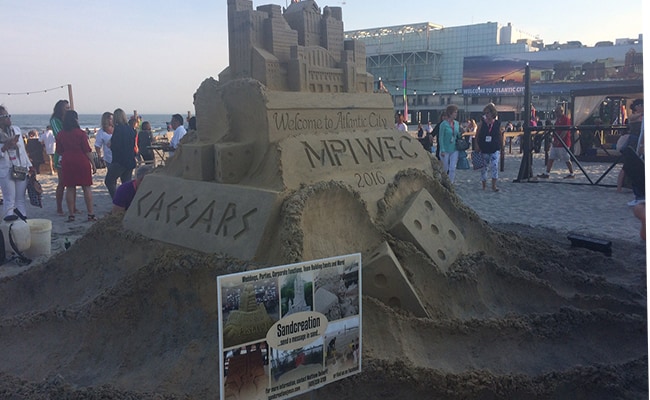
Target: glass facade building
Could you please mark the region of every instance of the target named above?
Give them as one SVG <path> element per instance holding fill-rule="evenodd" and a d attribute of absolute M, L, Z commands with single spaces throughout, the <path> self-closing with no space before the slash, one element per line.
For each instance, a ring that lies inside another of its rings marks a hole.
<path fill-rule="evenodd" d="M 536 64 L 535 84 L 531 91 L 539 105 L 536 109 L 548 108 L 552 110 L 556 104 L 570 102 L 570 91 L 627 78 L 618 75 L 620 70 L 629 70 L 628 59 L 633 56 L 637 59 L 633 68 L 639 70 L 642 63 L 642 40 L 607 46 L 586 47 L 572 41 L 564 45 L 555 44 L 544 47 L 542 39 L 515 28 L 511 24 L 503 25 L 493 22 L 453 27 L 447 27 L 427 22 L 414 24 L 366 29 L 345 32 L 346 37 L 363 41 L 366 47 L 367 69 L 374 77 L 376 90 L 391 93 L 396 113 L 406 113 L 411 124 L 430 121 L 435 123 L 448 104 L 459 105 L 459 120 L 479 117 L 485 104 L 493 102 L 505 120 L 522 120 L 524 96 L 523 89 L 523 70 L 529 59 Z M 633 78 L 642 80 L 642 75 Z"/>
<path fill-rule="evenodd" d="M 367 67 L 368 72 L 374 75 L 377 86 L 380 79 L 384 88 L 392 95 L 396 110 L 403 109 L 405 90 L 411 122 L 434 120 L 440 110 L 451 104 L 462 105 L 463 63 L 465 57 L 485 55 L 521 53 L 538 50 L 531 45 L 538 43 L 537 38 L 515 29 L 510 24 L 502 26 L 495 22 L 453 27 L 445 27 L 428 22 L 423 23 L 349 31 L 345 33 L 346 38 L 354 38 L 362 41 L 366 44 Z"/>

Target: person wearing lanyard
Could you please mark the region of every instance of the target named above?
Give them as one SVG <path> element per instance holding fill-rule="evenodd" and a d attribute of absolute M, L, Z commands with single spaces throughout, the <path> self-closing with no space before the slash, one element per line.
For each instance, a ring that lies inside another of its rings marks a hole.
<path fill-rule="evenodd" d="M 451 104 L 453 105 L 448 105 L 445 111 L 445 117 L 440 126 L 438 141 L 440 149 L 440 158 L 443 164 L 443 168 L 448 175 L 452 184 L 454 184 L 456 167 L 458 159 L 458 151 L 456 147 L 456 140 L 461 137 L 459 122 L 455 120 L 458 112 L 458 106 Z"/>
<path fill-rule="evenodd" d="M 496 184 L 498 179 L 498 165 L 502 140 L 501 133 L 500 122 L 497 118 L 498 114 L 497 110 L 494 104 L 490 103 L 483 109 L 483 120 L 478 131 L 476 143 L 479 151 L 485 161 L 484 165 L 481 169 L 481 179 L 483 191 L 486 189 L 487 173 L 488 168 L 490 169 L 492 181 L 492 189 L 495 193 L 499 191 Z"/>
<path fill-rule="evenodd" d="M 25 167 L 30 170 L 32 166 L 25 149 L 25 145 L 21 137 L 21 132 L 18 127 L 12 126 L 11 117 L 5 107 L 0 105 L 0 187 L 2 192 L 3 202 L 3 217 L 5 221 L 12 221 L 18 218 L 14 210 L 18 210 L 23 216 L 27 215 L 25 196 L 27 184 L 26 179 L 16 179 L 12 178 L 11 170 L 15 166 Z"/>

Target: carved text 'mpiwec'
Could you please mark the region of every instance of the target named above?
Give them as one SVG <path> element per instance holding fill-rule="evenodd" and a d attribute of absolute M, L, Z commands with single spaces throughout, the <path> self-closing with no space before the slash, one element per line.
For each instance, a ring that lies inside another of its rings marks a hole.
<path fill-rule="evenodd" d="M 331 166 L 336 166 L 370 164 L 394 160 L 416 159 L 417 154 L 413 138 L 406 136 L 381 136 L 361 138 L 321 140 L 317 143 L 302 142 L 308 161 L 312 168 Z"/>

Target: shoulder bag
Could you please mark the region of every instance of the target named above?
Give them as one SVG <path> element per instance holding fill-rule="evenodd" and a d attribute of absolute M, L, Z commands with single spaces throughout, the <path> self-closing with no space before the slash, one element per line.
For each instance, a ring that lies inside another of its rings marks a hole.
<path fill-rule="evenodd" d="M 474 170 L 483 169 L 486 165 L 485 160 L 483 157 L 482 153 L 481 153 L 477 151 L 472 151 L 471 154 L 471 160 L 473 167 Z"/>
<path fill-rule="evenodd" d="M 27 176 L 28 168 L 20 165 L 15 165 L 12 160 L 12 168 L 11 166 L 10 176 L 12 180 L 21 181 L 22 181 L 26 180 Z M 16 156 L 20 163 L 20 149 L 18 148 L 17 147 Z"/>
<path fill-rule="evenodd" d="M 467 140 L 462 137 L 458 137 L 460 138 L 456 139 L 456 149 L 460 151 L 464 151 L 468 149 L 469 149 L 470 145 L 468 140 Z"/>

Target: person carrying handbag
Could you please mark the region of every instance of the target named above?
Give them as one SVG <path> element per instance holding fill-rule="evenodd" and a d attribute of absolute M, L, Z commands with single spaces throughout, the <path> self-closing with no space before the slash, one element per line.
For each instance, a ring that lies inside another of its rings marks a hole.
<path fill-rule="evenodd" d="M 480 169 L 482 186 L 484 191 L 486 188 L 488 172 L 490 168 L 492 187 L 493 192 L 498 192 L 497 184 L 498 176 L 498 168 L 502 138 L 500 123 L 497 110 L 493 103 L 489 103 L 483 110 L 483 119 L 479 128 L 476 141 L 479 153 L 483 158 L 484 163 Z"/>
<path fill-rule="evenodd" d="M 3 219 L 9 221 L 17 219 L 14 210 L 17 209 L 22 215 L 27 216 L 26 203 L 26 189 L 27 185 L 26 176 L 27 172 L 31 169 L 32 165 L 26 152 L 25 145 L 18 127 L 12 126 L 11 121 L 11 116 L 4 106 L 0 106 L 0 188 L 2 192 L 3 200 Z"/>

